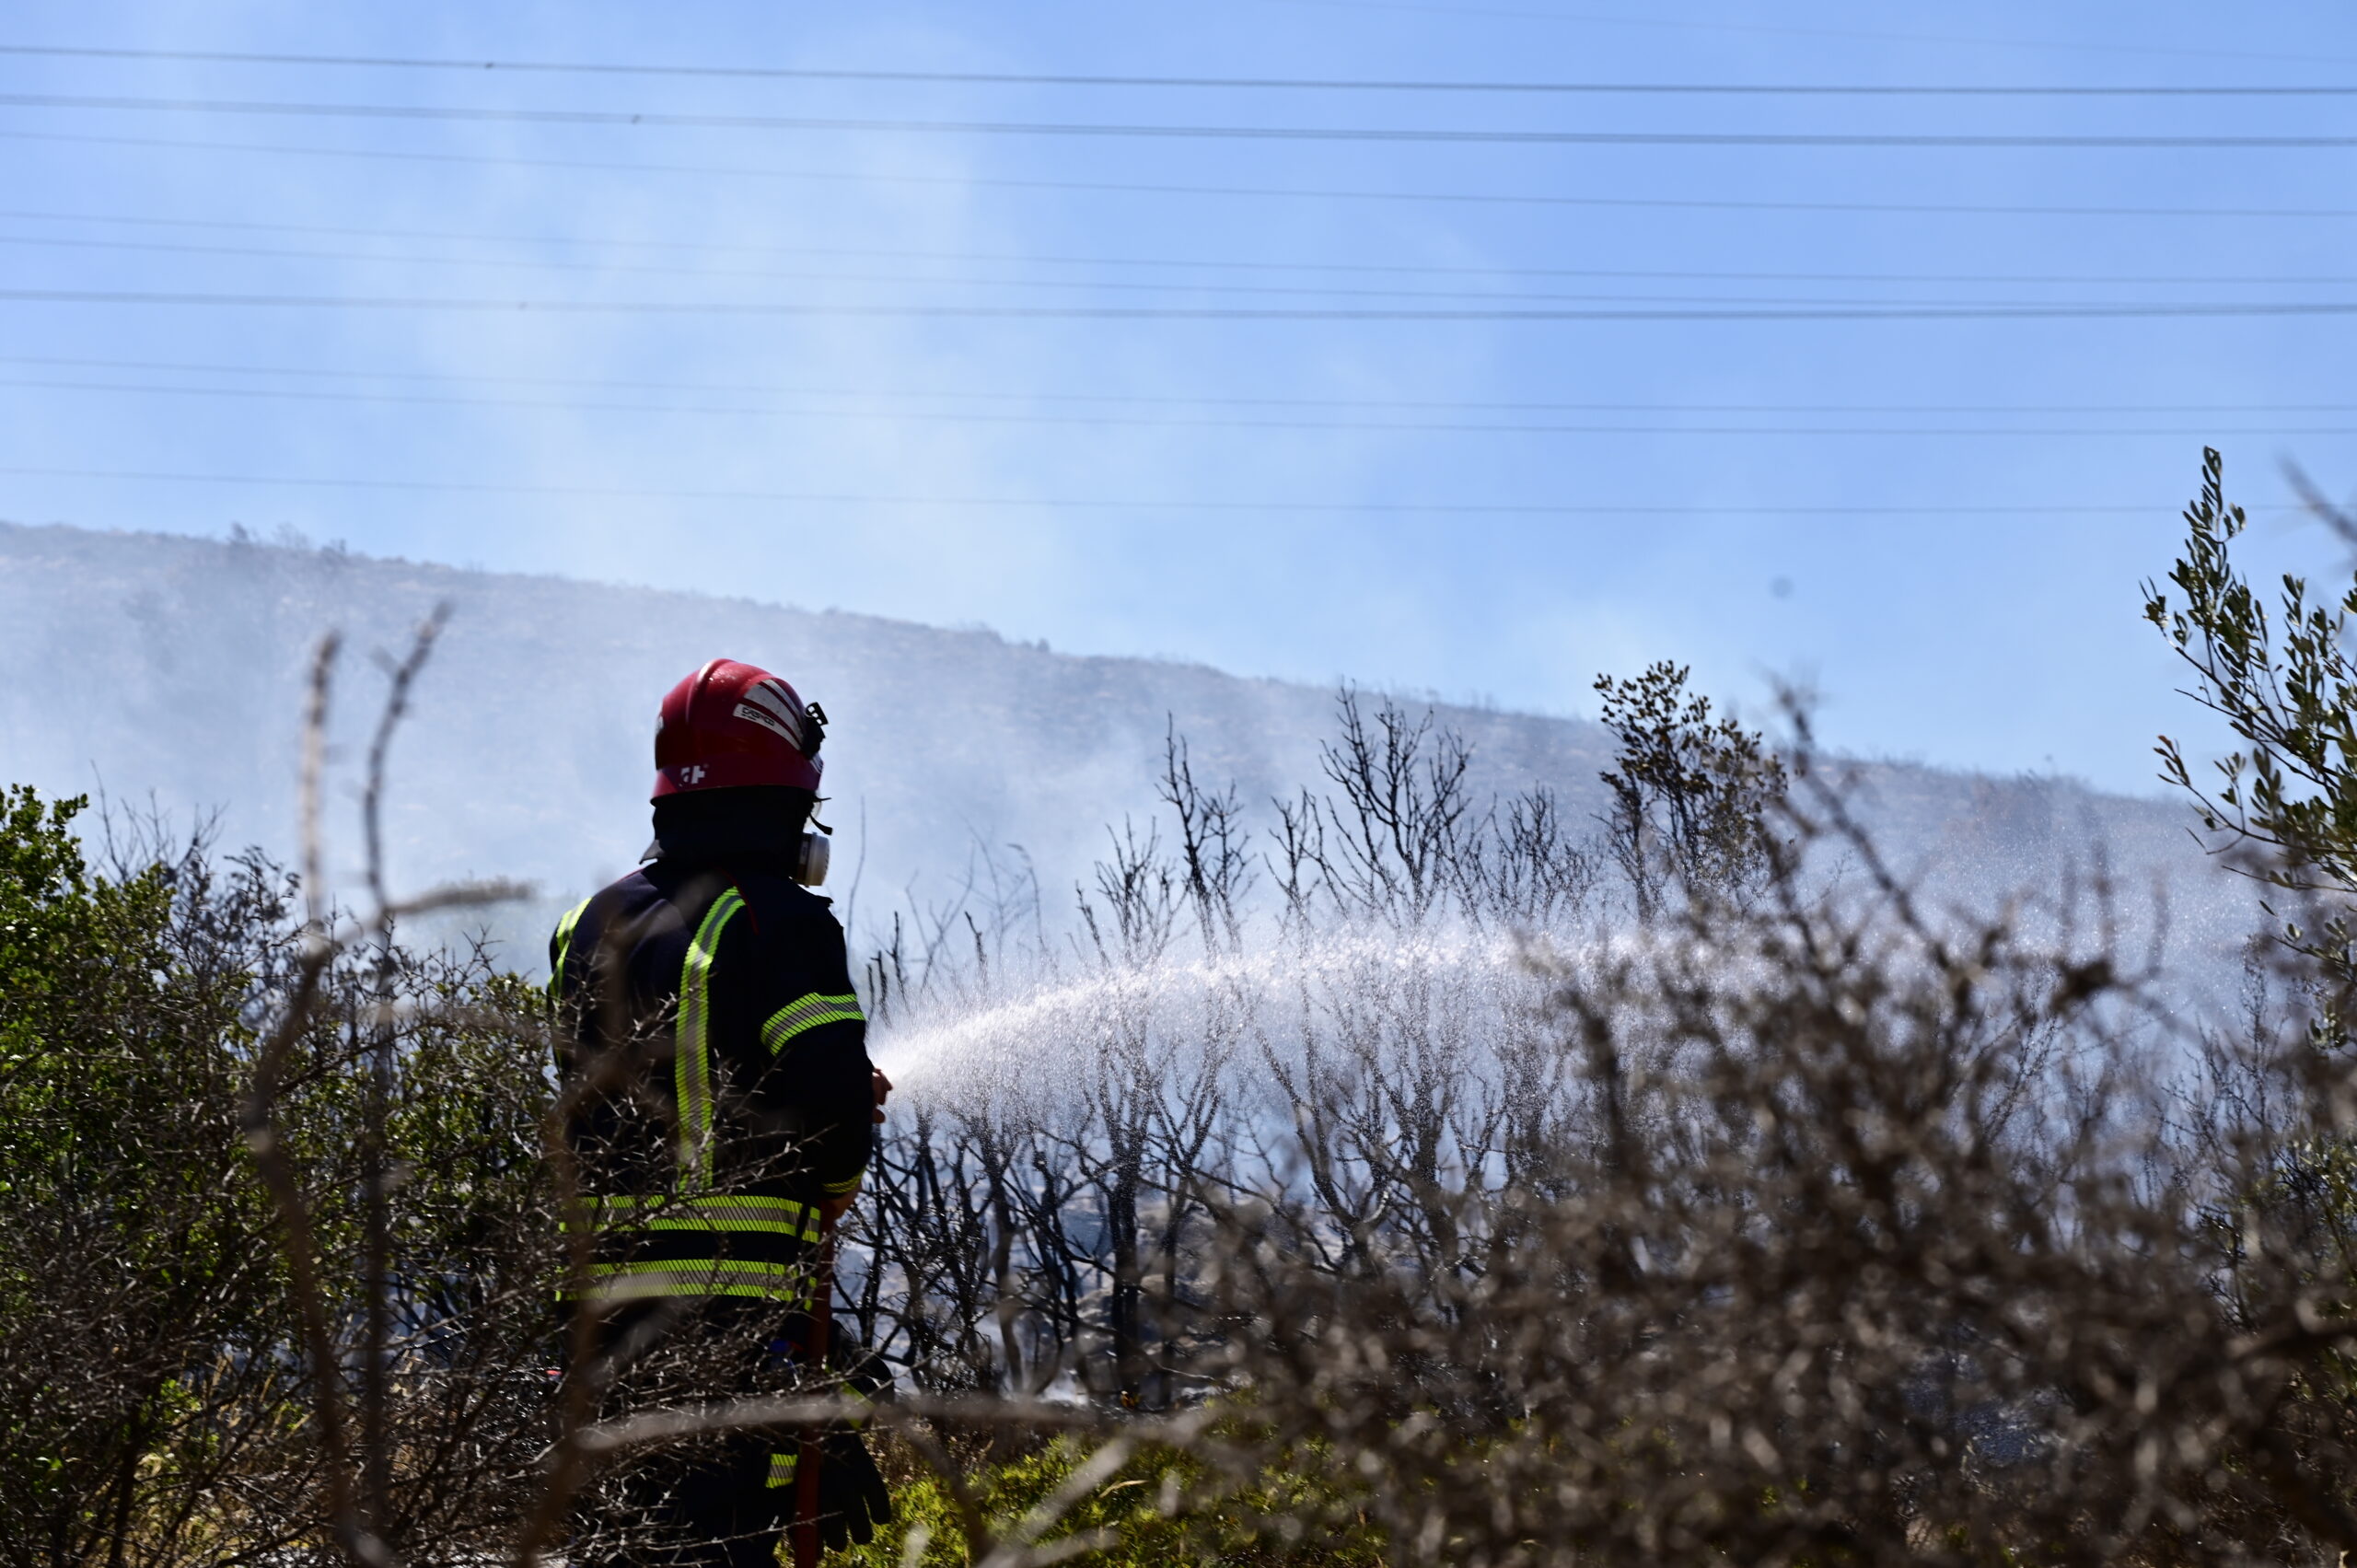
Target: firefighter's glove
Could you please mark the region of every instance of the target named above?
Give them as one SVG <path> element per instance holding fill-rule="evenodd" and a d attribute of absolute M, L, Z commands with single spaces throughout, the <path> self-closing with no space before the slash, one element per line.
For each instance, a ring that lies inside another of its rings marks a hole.
<path fill-rule="evenodd" d="M 870 1541 L 877 1527 L 890 1522 L 893 1516 L 888 1490 L 858 1433 L 840 1428 L 824 1433 L 820 1440 L 819 1483 L 819 1532 L 824 1546 L 830 1551 Z"/>

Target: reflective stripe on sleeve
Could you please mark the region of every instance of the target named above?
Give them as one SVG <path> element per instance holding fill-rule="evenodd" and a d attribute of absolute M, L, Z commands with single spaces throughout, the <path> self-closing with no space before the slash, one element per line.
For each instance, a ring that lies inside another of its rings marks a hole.
<path fill-rule="evenodd" d="M 733 887 L 725 889 L 707 912 L 686 952 L 679 987 L 674 1059 L 675 1087 L 679 1112 L 678 1164 L 682 1192 L 695 1193 L 710 1186 L 712 1104 L 710 1053 L 710 979 L 720 941 L 729 921 L 745 907 L 741 897 Z"/>
<path fill-rule="evenodd" d="M 798 1452 L 790 1451 L 771 1454 L 767 1481 L 768 1488 L 787 1487 L 795 1482 L 797 1469 Z"/>
<path fill-rule="evenodd" d="M 778 1010 L 761 1026 L 761 1040 L 775 1056 L 789 1040 L 803 1032 L 824 1024 L 842 1021 L 865 1021 L 855 994 L 830 995 L 815 993 L 806 994 Z"/>
<path fill-rule="evenodd" d="M 577 924 L 592 900 L 586 899 L 574 907 L 563 917 L 555 933 L 555 958 L 547 991 L 552 1002 L 562 999 L 564 973 L 572 939 Z"/>

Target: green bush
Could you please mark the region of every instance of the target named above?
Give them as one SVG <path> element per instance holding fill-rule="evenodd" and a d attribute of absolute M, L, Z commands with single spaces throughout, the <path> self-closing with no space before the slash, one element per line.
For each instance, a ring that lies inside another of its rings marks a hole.
<path fill-rule="evenodd" d="M 1357 1499 L 1326 1482 L 1327 1467 L 1270 1468 L 1243 1486 L 1218 1486 L 1202 1460 L 1183 1453 L 1150 1447 L 1070 1504 L 1037 1539 L 1051 1544 L 1103 1532 L 1106 1544 L 1066 1560 L 1093 1568 L 1162 1568 L 1174 1564 L 1209 1562 L 1248 1568 L 1372 1568 L 1387 1560 Z M 911 1535 L 922 1530 L 927 1540 L 915 1560 L 928 1568 L 964 1568 L 974 1561 L 948 1492 L 935 1473 L 902 1447 L 886 1452 L 900 1517 L 874 1541 L 840 1560 L 861 1568 L 902 1568 Z M 974 1463 L 966 1481 L 994 1537 L 1003 1538 L 1065 1485 L 1088 1458 L 1093 1446 L 1058 1438 L 1018 1458 Z"/>
<path fill-rule="evenodd" d="M 320 1392 L 308 1376 L 286 1230 L 239 1129 L 264 1032 L 286 1016 L 307 947 L 293 879 L 257 855 L 219 863 L 201 843 L 121 837 L 112 869 L 95 868 L 74 831 L 84 806 L 12 788 L 0 813 L 0 1563 L 203 1564 L 319 1543 L 326 1517 Z M 271 1118 L 308 1225 L 319 1310 L 343 1369 L 329 1392 L 346 1411 L 370 1527 L 424 1562 L 505 1539 L 544 1439 L 554 1240 L 539 1126 L 548 1100 L 539 1010 L 528 989 L 471 953 L 424 957 L 363 946 L 325 965 L 313 1009 L 293 1031 Z M 372 1125 L 382 1125 L 387 1182 L 385 1342 L 370 1356 L 365 1243 Z"/>

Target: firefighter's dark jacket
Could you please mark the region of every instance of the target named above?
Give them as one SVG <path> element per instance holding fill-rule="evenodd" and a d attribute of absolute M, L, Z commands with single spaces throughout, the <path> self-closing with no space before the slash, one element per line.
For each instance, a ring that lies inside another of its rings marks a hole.
<path fill-rule="evenodd" d="M 731 1295 L 798 1302 L 807 1284 L 799 1260 L 819 1234 L 819 1202 L 853 1190 L 870 1156 L 873 1097 L 863 1016 L 848 974 L 843 934 L 827 901 L 792 879 L 783 854 L 681 833 L 683 844 L 598 893 L 566 916 L 551 942 L 552 990 L 559 1016 L 559 1077 L 578 1102 L 568 1127 L 584 1199 L 574 1219 L 595 1234 L 589 1293 L 602 1299 Z"/>

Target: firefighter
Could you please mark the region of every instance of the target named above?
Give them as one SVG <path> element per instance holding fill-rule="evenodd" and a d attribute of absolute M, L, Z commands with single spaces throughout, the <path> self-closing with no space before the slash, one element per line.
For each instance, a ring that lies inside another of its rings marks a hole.
<path fill-rule="evenodd" d="M 827 839 L 807 830 L 817 802 L 825 714 L 769 671 L 725 658 L 704 665 L 665 696 L 655 742 L 654 840 L 640 867 L 567 913 L 552 939 L 552 993 L 559 1006 L 559 1070 L 581 1196 L 575 1218 L 590 1231 L 588 1276 L 572 1285 L 573 1309 L 596 1314 L 597 1377 L 621 1380 L 667 1353 L 706 1400 L 773 1393 L 825 1374 L 826 1304 L 813 1297 L 822 1244 L 859 1189 L 889 1084 L 866 1057 L 864 1016 L 848 974 L 844 936 L 825 899 L 808 890 L 825 876 Z M 885 1488 L 855 1430 L 844 1427 L 811 1443 L 793 1431 L 756 1429 L 627 1458 L 593 1509 L 609 1535 L 632 1535 L 632 1562 L 742 1567 L 773 1562 L 780 1537 L 799 1523 L 798 1557 L 818 1539 L 829 1547 L 867 1539 L 890 1511 Z M 874 1388 L 864 1370 L 850 1384 Z"/>

